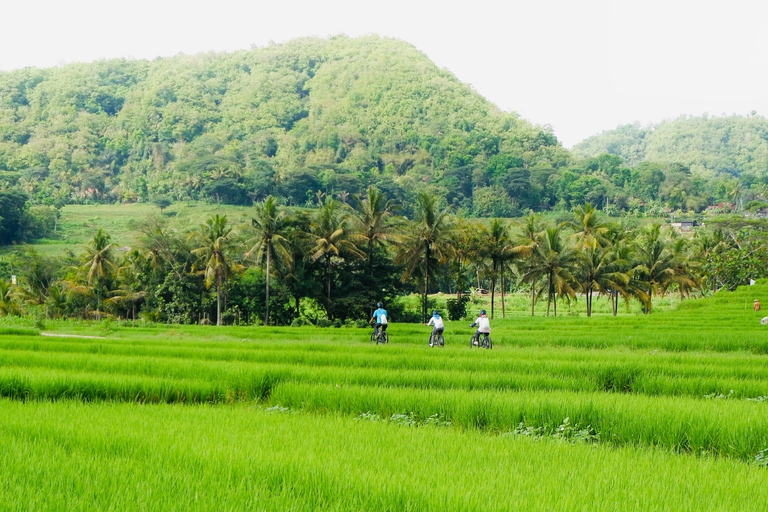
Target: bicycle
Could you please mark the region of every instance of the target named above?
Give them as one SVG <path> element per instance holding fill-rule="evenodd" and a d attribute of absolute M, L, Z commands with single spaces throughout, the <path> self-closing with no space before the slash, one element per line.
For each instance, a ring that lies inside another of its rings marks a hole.
<path fill-rule="evenodd" d="M 476 338 L 475 334 L 472 335 L 470 339 L 470 348 L 481 348 L 492 349 L 493 345 L 492 339 L 488 333 L 478 333 Z M 482 339 L 480 338 L 482 334 Z"/>
<path fill-rule="evenodd" d="M 373 344 L 380 344 L 378 343 L 384 344 L 388 343 L 389 339 L 388 333 L 384 330 L 380 330 L 378 336 L 375 331 L 371 332 L 370 341 Z"/>
<path fill-rule="evenodd" d="M 441 330 L 438 335 L 436 339 L 435 340 L 434 332 L 430 334 L 429 342 L 429 346 L 431 347 L 435 346 L 444 347 L 444 337 L 442 331 Z"/>

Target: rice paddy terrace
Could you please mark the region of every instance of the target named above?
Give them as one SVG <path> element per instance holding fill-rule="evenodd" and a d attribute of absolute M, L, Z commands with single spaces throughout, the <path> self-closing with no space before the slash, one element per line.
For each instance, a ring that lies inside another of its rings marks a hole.
<path fill-rule="evenodd" d="M 33 327 L 4 318 L 0 331 L 0 509 L 11 510 L 765 510 L 768 496 L 768 332 L 751 300 L 768 296 L 768 283 L 684 302 L 672 312 L 612 317 L 532 317 L 522 314 L 492 321 L 494 349 L 470 348 L 467 322 L 447 322 L 445 348 L 428 348 L 429 327 L 392 323 L 390 344 L 372 345 L 364 328 L 141 326 L 63 322 L 47 324 L 45 332 L 99 337 L 44 337 Z"/>

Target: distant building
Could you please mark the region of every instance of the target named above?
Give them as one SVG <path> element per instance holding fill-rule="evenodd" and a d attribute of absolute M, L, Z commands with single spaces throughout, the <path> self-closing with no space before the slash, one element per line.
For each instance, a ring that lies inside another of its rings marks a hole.
<path fill-rule="evenodd" d="M 681 231 L 686 232 L 693 231 L 697 224 L 697 220 L 682 220 L 678 221 L 671 222 L 671 226 Z"/>

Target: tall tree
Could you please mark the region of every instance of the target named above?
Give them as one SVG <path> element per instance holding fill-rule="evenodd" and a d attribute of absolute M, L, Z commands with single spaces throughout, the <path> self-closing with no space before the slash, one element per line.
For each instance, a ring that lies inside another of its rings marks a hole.
<path fill-rule="evenodd" d="M 672 255 L 672 260 L 671 267 L 674 273 L 672 278 L 670 284 L 676 286 L 681 300 L 689 295 L 693 290 L 702 288 L 703 279 L 701 276 L 701 264 L 697 261 L 689 257 L 688 250 L 689 241 L 681 237 L 673 241 L 670 248 Z"/>
<path fill-rule="evenodd" d="M 563 226 L 546 229 L 537 246 L 532 270 L 523 278 L 532 282 L 543 282 L 547 297 L 547 315 L 549 317 L 550 305 L 554 305 L 554 316 L 557 316 L 557 296 L 575 297 L 574 280 L 573 273 L 577 256 L 576 251 L 565 243 L 563 236 Z"/>
<path fill-rule="evenodd" d="M 113 250 L 114 244 L 112 244 L 110 235 L 103 231 L 103 229 L 99 229 L 95 236 L 86 247 L 85 263 L 82 268 L 86 271 L 86 282 L 92 287 L 97 299 L 97 310 L 101 310 L 101 300 L 107 291 L 108 283 L 111 278 L 117 270 L 116 263 L 114 259 Z"/>
<path fill-rule="evenodd" d="M 614 294 L 620 289 L 625 289 L 629 282 L 629 276 L 621 271 L 621 262 L 617 259 L 616 254 L 611 248 L 591 247 L 578 252 L 577 267 L 582 290 L 585 295 L 587 316 L 591 318 L 594 292 Z M 610 301 L 613 307 L 614 299 L 613 294 Z"/>
<path fill-rule="evenodd" d="M 387 242 L 398 238 L 391 220 L 397 208 L 396 204 L 391 199 L 387 199 L 385 195 L 373 186 L 369 186 L 365 194 L 354 196 L 356 206 L 353 221 L 355 227 L 365 240 L 369 275 L 372 274 L 374 253 L 377 247 L 381 247 Z"/>
<path fill-rule="evenodd" d="M 419 193 L 417 197 L 416 218 L 411 224 L 395 260 L 396 263 L 405 265 L 404 280 L 416 275 L 421 277 L 423 283 L 422 292 L 422 315 L 423 321 L 427 320 L 427 298 L 430 277 L 433 277 L 438 263 L 446 260 L 452 249 L 451 239 L 452 227 L 448 209 L 439 210 L 436 197 L 426 193 Z"/>
<path fill-rule="evenodd" d="M 338 201 L 326 198 L 323 204 L 318 210 L 309 227 L 309 235 L 313 243 L 311 258 L 314 262 L 321 259 L 324 263 L 326 299 L 330 304 L 332 291 L 332 263 L 334 257 L 341 258 L 347 255 L 352 257 L 363 258 L 364 254 L 355 243 L 360 237 L 354 235 L 347 226 L 349 222 L 349 216 L 347 212 Z"/>
<path fill-rule="evenodd" d="M 663 290 L 671 283 L 674 277 L 674 259 L 661 232 L 661 226 L 656 223 L 645 228 L 641 233 L 635 247 L 636 260 L 634 268 L 634 272 L 637 279 L 644 284 L 645 289 L 648 294 L 648 306 L 645 311 L 650 312 L 654 291 Z"/>
<path fill-rule="evenodd" d="M 206 287 L 210 288 L 213 283 L 216 287 L 217 299 L 217 326 L 222 325 L 222 300 L 224 286 L 233 270 L 233 266 L 227 254 L 228 246 L 233 229 L 227 225 L 227 217 L 216 214 L 189 235 L 189 239 L 198 246 L 191 251 L 199 259 L 194 268 L 202 268 Z"/>
<path fill-rule="evenodd" d="M 537 251 L 541 239 L 540 228 L 537 216 L 531 212 L 524 220 L 520 234 L 517 239 L 516 246 L 516 252 L 524 258 L 518 264 L 518 272 L 523 274 L 522 282 L 530 282 L 531 292 L 531 316 L 535 315 L 536 287 L 539 275 L 533 271 L 536 265 Z"/>
<path fill-rule="evenodd" d="M 573 236 L 576 241 L 575 247 L 577 250 L 582 249 L 593 249 L 606 246 L 609 242 L 607 236 L 610 230 L 599 218 L 599 211 L 589 203 L 575 207 L 573 213 L 573 219 L 566 224 L 574 230 Z"/>
<path fill-rule="evenodd" d="M 491 224 L 489 232 L 484 244 L 491 264 L 491 318 L 494 318 L 495 293 L 497 280 L 497 276 L 501 276 L 502 284 L 502 304 L 503 302 L 503 288 L 504 284 L 503 279 L 505 261 L 510 257 L 512 247 L 509 238 L 508 227 L 501 219 L 494 219 Z"/>
<path fill-rule="evenodd" d="M 273 253 L 284 265 L 291 265 L 292 255 L 290 248 L 290 244 L 283 234 L 286 218 L 286 212 L 279 207 L 274 197 L 270 195 L 263 202 L 256 206 L 255 213 L 251 223 L 256 230 L 256 235 L 254 244 L 246 254 L 246 258 L 252 258 L 258 266 L 265 262 L 266 292 L 265 291 L 266 301 L 264 324 L 269 325 L 270 280 L 271 274 L 271 262 Z"/>

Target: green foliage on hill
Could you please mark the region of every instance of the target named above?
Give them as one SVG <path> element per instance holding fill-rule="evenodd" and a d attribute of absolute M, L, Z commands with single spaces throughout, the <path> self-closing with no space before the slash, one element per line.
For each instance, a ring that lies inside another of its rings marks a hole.
<path fill-rule="evenodd" d="M 747 174 L 755 178 L 765 178 L 768 174 L 768 119 L 758 115 L 742 116 L 714 117 L 705 115 L 700 117 L 682 117 L 645 128 L 638 125 L 625 125 L 589 138 L 574 147 L 574 154 L 588 158 L 607 153 L 619 156 L 628 165 L 634 166 L 645 161 L 656 162 L 679 163 L 689 167 L 694 172 L 711 175 L 721 173 L 737 177 Z"/>
<path fill-rule="evenodd" d="M 406 42 L 372 36 L 354 39 L 341 36 L 328 39 L 302 39 L 279 45 L 231 53 L 179 56 L 151 61 L 112 60 L 47 69 L 30 68 L 0 74 L 0 182 L 7 187 L 20 187 L 37 203 L 59 205 L 73 203 L 151 201 L 159 195 L 173 200 L 202 199 L 231 204 L 248 204 L 272 194 L 295 206 L 314 199 L 316 192 L 356 194 L 372 183 L 401 201 L 410 201 L 418 191 L 436 192 L 470 211 L 473 188 L 497 185 L 510 171 L 527 170 L 513 185 L 528 189 L 534 173 L 562 167 L 568 156 L 551 132 L 501 111 Z"/>

